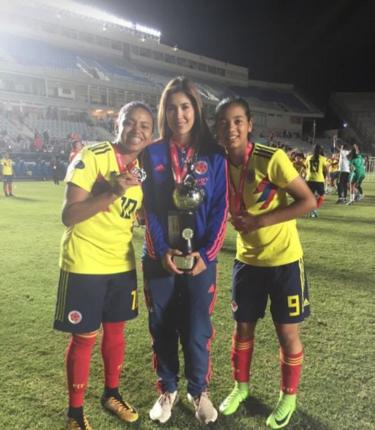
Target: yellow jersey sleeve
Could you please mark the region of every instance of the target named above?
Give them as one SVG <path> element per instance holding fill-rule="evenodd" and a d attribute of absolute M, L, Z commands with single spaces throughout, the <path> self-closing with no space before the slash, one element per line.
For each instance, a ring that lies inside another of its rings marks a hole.
<path fill-rule="evenodd" d="M 268 166 L 268 175 L 270 182 L 271 182 L 280 188 L 284 188 L 292 181 L 299 176 L 298 172 L 294 167 L 292 163 L 284 151 L 280 149 L 276 151 L 272 157 Z"/>
<path fill-rule="evenodd" d="M 91 192 L 93 185 L 96 181 L 100 172 L 98 164 L 97 159 L 93 153 L 89 148 L 84 148 L 73 160 L 68 167 L 65 179 L 65 182 L 74 184 L 87 191 L 87 192 Z"/>

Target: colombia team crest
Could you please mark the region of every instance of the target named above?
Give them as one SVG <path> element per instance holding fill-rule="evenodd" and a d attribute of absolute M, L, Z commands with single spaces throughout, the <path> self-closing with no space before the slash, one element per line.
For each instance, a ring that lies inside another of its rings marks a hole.
<path fill-rule="evenodd" d="M 197 161 L 197 162 L 193 164 L 195 165 L 193 166 L 195 173 L 201 175 L 205 174 L 208 170 L 208 165 L 206 161 Z"/>
<path fill-rule="evenodd" d="M 70 323 L 75 325 L 80 323 L 82 320 L 82 315 L 79 311 L 75 310 L 73 310 L 68 313 L 68 319 Z"/>

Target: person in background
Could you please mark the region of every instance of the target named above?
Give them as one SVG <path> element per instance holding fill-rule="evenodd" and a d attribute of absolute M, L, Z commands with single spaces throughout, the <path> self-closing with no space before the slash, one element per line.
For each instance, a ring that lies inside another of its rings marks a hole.
<path fill-rule="evenodd" d="M 346 204 L 350 205 L 355 202 L 363 199 L 364 195 L 362 187 L 362 183 L 365 178 L 366 174 L 365 163 L 365 159 L 361 153 L 358 145 L 354 143 L 351 153 L 349 157 L 350 161 L 351 171 L 349 179 L 350 187 L 350 201 Z"/>
<path fill-rule="evenodd" d="M 293 165 L 294 167 L 302 178 L 305 179 L 306 175 L 306 161 L 305 155 L 301 152 L 297 152 L 294 154 Z"/>
<path fill-rule="evenodd" d="M 324 201 L 325 189 L 325 177 L 327 176 L 328 168 L 328 164 L 327 160 L 324 156 L 323 148 L 318 144 L 316 144 L 313 149 L 313 154 L 308 156 L 306 160 L 306 180 L 307 184 L 316 197 L 317 201 L 317 208 L 319 209 L 322 205 Z M 318 217 L 318 210 L 313 210 L 310 215 L 314 218 Z"/>
<path fill-rule="evenodd" d="M 72 143 L 72 148 L 69 155 L 69 163 L 73 160 L 78 153 L 82 150 L 84 146 L 81 140 L 73 140 Z"/>
<path fill-rule="evenodd" d="M 145 254 L 143 260 L 145 292 L 149 313 L 149 326 L 153 342 L 154 361 L 158 378 L 158 387 L 161 393 L 149 413 L 151 420 L 165 423 L 170 419 L 173 407 L 178 400 L 179 339 L 184 352 L 188 399 L 195 409 L 196 419 L 205 424 L 216 421 L 218 414 L 208 395 L 208 385 L 211 374 L 210 348 L 214 332 L 211 321 L 216 294 L 217 255 L 223 244 L 227 215 L 227 178 L 224 151 L 213 140 L 203 115 L 201 98 L 195 85 L 185 77 L 177 77 L 167 84 L 162 94 L 159 107 L 158 122 L 161 139 L 148 147 L 144 154 L 144 165 L 147 175 L 144 185 L 144 200 L 146 227 Z M 176 209 L 172 196 L 176 186 L 188 179 L 195 182 L 204 192 L 204 201 L 194 213 L 193 241 L 194 245 L 189 256 L 194 262 L 193 267 L 185 272 L 175 263 L 181 252 L 173 242 L 172 230 Z"/>
<path fill-rule="evenodd" d="M 328 160 L 329 164 L 328 170 L 329 172 L 329 178 L 327 188 L 327 192 L 331 192 L 334 190 L 338 191 L 337 190 L 337 184 L 339 176 L 339 163 L 338 154 L 334 152 Z"/>
<path fill-rule="evenodd" d="M 350 151 L 348 144 L 343 144 L 338 151 L 339 153 L 339 167 L 338 190 L 338 200 L 335 202 L 338 204 L 343 204 L 347 202 L 347 197 L 348 185 L 350 170 L 350 162 L 348 158 Z M 334 141 L 334 149 L 337 150 L 336 141 Z"/>
<path fill-rule="evenodd" d="M 57 157 L 53 157 L 50 163 L 50 167 L 52 175 L 52 178 L 55 185 L 59 185 L 60 177 L 59 179 L 60 171 L 60 165 L 59 161 Z"/>
<path fill-rule="evenodd" d="M 271 301 L 271 312 L 280 347 L 280 357 L 281 379 L 279 400 L 266 422 L 270 428 L 275 429 L 287 426 L 296 407 L 296 400 L 304 353 L 299 333 L 299 324 L 311 313 L 303 261 L 303 253 L 296 227 L 296 219 L 316 207 L 316 200 L 303 179 L 299 175 L 282 149 L 273 148 L 249 141 L 249 134 L 253 127 L 248 103 L 243 98 L 228 98 L 221 101 L 216 108 L 216 128 L 219 141 L 227 149 L 230 180 L 230 202 L 231 222 L 238 233 L 236 258 L 233 266 L 232 305 L 233 316 L 236 322 L 231 355 L 235 387 L 220 405 L 220 411 L 226 416 L 236 412 L 243 401 L 249 397 L 250 368 L 254 346 L 255 332 L 258 319 L 263 318 L 269 297 Z M 293 198 L 292 202 L 288 202 L 287 195 Z"/>
<path fill-rule="evenodd" d="M 13 191 L 13 187 L 12 182 L 13 184 L 14 168 L 14 161 L 12 160 L 9 152 L 5 152 L 3 158 L 0 160 L 0 164 L 2 168 L 3 184 L 3 189 L 5 197 L 14 197 Z"/>
<path fill-rule="evenodd" d="M 54 326 L 56 330 L 71 333 L 66 355 L 66 367 L 69 396 L 69 404 L 67 428 L 71 430 L 92 430 L 83 410 L 85 392 L 87 388 L 91 355 L 100 327 L 103 331 L 101 349 L 104 366 L 104 390 L 101 401 L 103 407 L 125 422 L 135 422 L 138 418 L 138 413 L 121 395 L 119 389 L 121 371 L 124 359 L 125 345 L 124 333 L 125 321 L 135 318 L 138 313 L 137 285 L 132 234 L 136 211 L 141 207 L 143 194 L 140 184 L 141 177 L 137 159 L 141 151 L 150 143 L 153 130 L 153 119 L 150 109 L 143 102 L 131 102 L 121 108 L 118 117 L 118 133 L 116 142 L 101 142 L 84 148 L 74 159 L 68 169 L 66 194 L 62 212 L 62 220 L 66 228 L 61 244 L 60 261 L 60 270 Z"/>

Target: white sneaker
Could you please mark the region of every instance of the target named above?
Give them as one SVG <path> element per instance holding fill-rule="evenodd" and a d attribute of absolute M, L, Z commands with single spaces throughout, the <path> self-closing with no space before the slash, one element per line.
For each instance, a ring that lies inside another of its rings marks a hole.
<path fill-rule="evenodd" d="M 158 421 L 161 423 L 165 423 L 170 419 L 173 406 L 177 403 L 179 398 L 177 391 L 172 392 L 174 393 L 165 392 L 159 397 L 149 412 L 150 419 L 154 421 Z"/>
<path fill-rule="evenodd" d="M 189 402 L 192 403 L 195 409 L 195 415 L 198 420 L 203 424 L 208 424 L 212 422 L 215 422 L 218 416 L 218 412 L 213 405 L 209 397 L 207 392 L 202 392 L 199 396 L 195 397 L 195 398 L 188 393 L 187 397 Z"/>

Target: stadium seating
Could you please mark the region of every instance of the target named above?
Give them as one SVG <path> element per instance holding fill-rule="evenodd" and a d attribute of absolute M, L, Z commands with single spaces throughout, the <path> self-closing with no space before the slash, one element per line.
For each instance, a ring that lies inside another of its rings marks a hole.
<path fill-rule="evenodd" d="M 309 107 L 305 105 L 302 101 L 298 99 L 292 91 L 283 91 L 270 88 L 263 88 L 255 86 L 241 87 L 231 87 L 230 89 L 241 96 L 254 101 L 258 107 L 260 103 L 264 106 L 270 106 L 275 109 L 285 111 L 308 112 L 310 111 Z"/>
<path fill-rule="evenodd" d="M 358 93 L 336 93 L 331 96 L 330 103 L 331 106 L 338 116 L 345 120 L 360 139 L 364 150 L 373 151 L 375 144 L 375 92 L 362 93 Z"/>
<path fill-rule="evenodd" d="M 153 86 L 152 82 L 147 80 L 142 74 L 133 73 L 124 66 L 119 66 L 111 62 L 107 59 L 103 60 L 92 58 L 70 50 L 50 45 L 44 42 L 18 37 L 10 37 L 4 36 L 1 41 L 2 45 L 2 51 L 4 51 L 18 63 L 28 66 L 42 67 L 64 69 L 70 69 L 88 74 L 93 78 L 109 81 L 112 75 L 120 78 Z"/>

